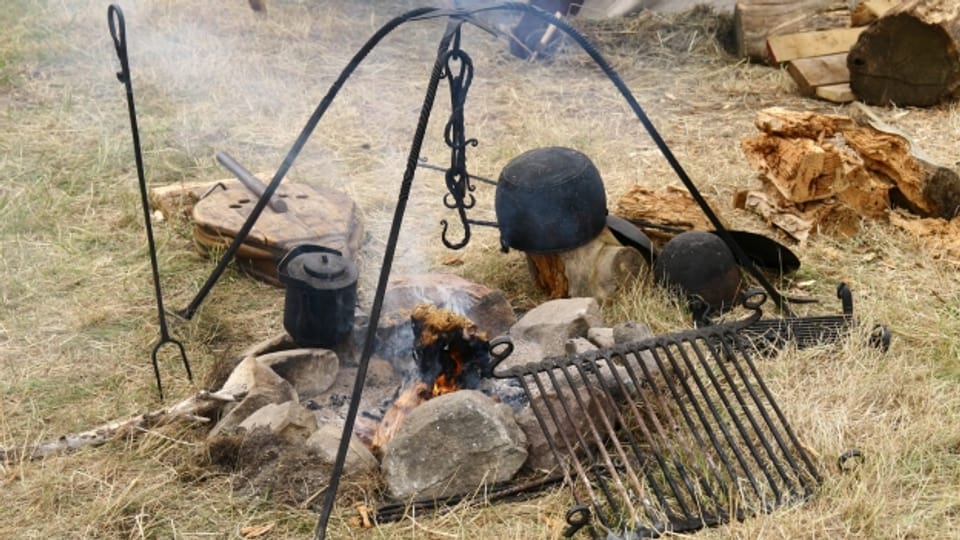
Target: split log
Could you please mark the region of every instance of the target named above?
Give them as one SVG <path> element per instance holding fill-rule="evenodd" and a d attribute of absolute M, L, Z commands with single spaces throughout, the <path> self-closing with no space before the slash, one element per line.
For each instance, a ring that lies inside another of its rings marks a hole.
<path fill-rule="evenodd" d="M 113 421 L 83 432 L 65 435 L 29 448 L 15 449 L 0 449 L 0 462 L 11 463 L 16 461 L 41 459 L 52 455 L 71 451 L 90 446 L 100 446 L 117 437 L 127 434 L 144 431 L 179 420 L 187 420 L 197 422 L 209 422 L 208 418 L 201 416 L 210 412 L 228 402 L 236 402 L 244 396 L 220 392 L 202 391 L 174 405 L 151 412 Z"/>
<path fill-rule="evenodd" d="M 850 51 L 848 58 L 851 88 L 858 98 L 870 104 L 908 106 L 929 106 L 960 96 L 960 4 L 953 0 L 909 0 L 893 8 L 865 30 Z"/>
<path fill-rule="evenodd" d="M 734 23 L 738 55 L 755 61 L 768 62 L 767 39 L 772 36 L 835 28 L 848 26 L 849 18 L 849 9 L 843 0 L 737 0 L 734 15 Z"/>
<path fill-rule="evenodd" d="M 615 214 L 636 224 L 657 244 L 665 243 L 678 233 L 689 230 L 713 230 L 713 226 L 700 207 L 686 189 L 670 186 L 663 190 L 654 191 L 635 184 L 619 198 Z M 708 203 L 711 208 L 718 208 L 715 202 L 706 197 Z"/>
<path fill-rule="evenodd" d="M 593 297 L 601 300 L 611 297 L 619 287 L 629 280 L 638 276 L 642 268 L 646 264 L 641 253 L 635 249 L 622 246 L 606 228 L 599 236 L 587 244 L 570 251 L 553 254 L 535 254 L 527 253 L 528 268 L 538 286 L 553 298 L 580 297 Z"/>
<path fill-rule="evenodd" d="M 892 9 L 906 0 L 859 0 L 851 13 L 851 26 L 865 26 L 871 24 Z"/>
<path fill-rule="evenodd" d="M 849 116 L 828 115 L 771 108 L 759 112 L 756 124 L 763 134 L 741 141 L 746 158 L 761 172 L 765 185 L 763 190 L 738 193 L 735 206 L 756 211 L 801 241 L 813 229 L 829 229 L 850 234 L 850 210 L 859 216 L 880 219 L 887 219 L 891 206 L 905 207 L 917 215 L 950 218 L 957 214 L 960 203 L 960 176 L 948 169 L 934 164 L 912 145 L 908 137 L 876 120 L 864 120 L 859 123 Z M 837 221 L 840 226 L 824 223 L 827 219 Z"/>

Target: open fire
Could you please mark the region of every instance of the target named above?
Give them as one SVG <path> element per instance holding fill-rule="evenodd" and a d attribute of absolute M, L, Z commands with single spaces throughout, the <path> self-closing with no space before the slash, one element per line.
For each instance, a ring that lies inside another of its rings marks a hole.
<path fill-rule="evenodd" d="M 489 345 L 486 334 L 481 332 L 467 317 L 430 304 L 418 304 L 411 314 L 415 344 L 413 353 L 416 369 L 413 377 L 404 383 L 396 398 L 387 410 L 371 435 L 359 434 L 360 438 L 375 452 L 379 452 L 393 437 L 408 413 L 423 402 L 435 397 L 462 389 L 476 389 L 489 369 Z"/>

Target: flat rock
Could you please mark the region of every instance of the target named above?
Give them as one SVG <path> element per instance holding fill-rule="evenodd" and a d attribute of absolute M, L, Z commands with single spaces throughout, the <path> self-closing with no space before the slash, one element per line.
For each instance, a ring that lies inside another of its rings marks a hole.
<path fill-rule="evenodd" d="M 339 359 L 335 352 L 326 349 L 316 348 L 301 348 L 270 353 L 257 357 L 258 361 L 271 369 L 290 383 L 296 391 L 301 401 L 317 396 L 330 388 L 336 379 L 339 369 Z"/>
<path fill-rule="evenodd" d="M 331 465 L 335 462 L 341 440 L 342 430 L 342 425 L 330 424 L 325 424 L 310 436 L 305 443 L 308 448 L 313 451 L 326 463 Z M 362 444 L 355 436 L 351 436 L 343 472 L 347 475 L 370 472 L 376 470 L 380 464 L 367 447 Z"/>
<path fill-rule="evenodd" d="M 291 384 L 270 368 L 262 364 L 253 356 L 247 356 L 238 364 L 220 390 L 234 395 L 246 393 L 240 404 L 224 407 L 224 414 L 208 435 L 211 437 L 232 432 L 249 416 L 264 406 L 298 399 L 297 393 Z"/>
<path fill-rule="evenodd" d="M 599 304 L 593 297 L 575 298 L 551 300 L 531 310 L 512 326 L 509 333 L 511 337 L 517 340 L 530 341 L 540 344 L 545 354 L 549 356 L 558 356 L 566 354 L 565 344 L 570 338 L 586 337 L 589 328 L 601 326 L 602 322 Z"/>
<path fill-rule="evenodd" d="M 508 406 L 494 401 L 479 391 L 461 390 L 431 399 L 412 410 L 408 415 L 394 437 L 385 448 L 381 468 L 390 496 L 396 500 L 427 499 L 472 492 L 482 485 L 509 481 L 527 459 L 526 438 Z"/>
<path fill-rule="evenodd" d="M 260 408 L 241 422 L 239 427 L 249 432 L 262 427 L 269 429 L 272 433 L 292 443 L 304 443 L 318 428 L 316 419 L 313 413 L 295 401 L 288 401 L 280 404 L 272 403 Z"/>
<path fill-rule="evenodd" d="M 650 328 L 645 324 L 633 321 L 621 323 L 614 326 L 612 330 L 612 337 L 615 344 L 621 344 L 645 340 L 655 336 Z"/>
<path fill-rule="evenodd" d="M 587 339 L 599 348 L 608 348 L 615 345 L 614 332 L 612 328 L 600 327 L 589 328 L 587 335 Z"/>

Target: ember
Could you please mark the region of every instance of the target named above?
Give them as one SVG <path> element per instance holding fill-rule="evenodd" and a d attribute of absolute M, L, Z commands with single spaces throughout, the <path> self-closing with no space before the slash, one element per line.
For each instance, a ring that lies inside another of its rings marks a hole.
<path fill-rule="evenodd" d="M 485 333 L 478 331 L 475 325 L 466 317 L 438 307 L 426 304 L 419 304 L 414 310 L 411 316 L 415 338 L 414 358 L 422 380 L 430 385 L 432 397 L 455 391 L 462 388 L 476 389 L 488 368 L 489 348 Z"/>

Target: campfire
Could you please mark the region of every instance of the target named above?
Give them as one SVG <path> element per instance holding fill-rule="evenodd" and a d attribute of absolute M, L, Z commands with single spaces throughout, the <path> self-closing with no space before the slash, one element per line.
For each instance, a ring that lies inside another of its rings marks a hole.
<path fill-rule="evenodd" d="M 379 452 L 392 438 L 408 413 L 422 403 L 432 398 L 462 389 L 477 389 L 488 368 L 489 360 L 489 348 L 486 334 L 478 330 L 474 323 L 464 316 L 430 304 L 418 304 L 411 314 L 415 341 L 413 355 L 416 367 L 414 374 L 403 386 L 371 435 L 367 436 L 361 430 L 361 438 L 373 452 Z"/>

